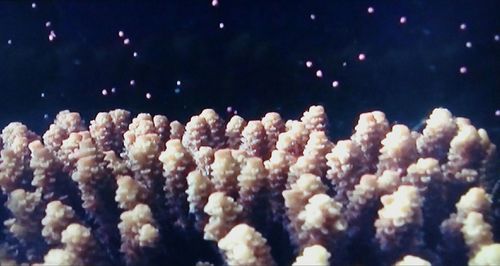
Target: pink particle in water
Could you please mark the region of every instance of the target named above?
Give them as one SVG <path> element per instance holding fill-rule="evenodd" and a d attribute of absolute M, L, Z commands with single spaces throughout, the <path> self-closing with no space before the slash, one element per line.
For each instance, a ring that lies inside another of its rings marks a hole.
<path fill-rule="evenodd" d="M 151 93 L 147 92 L 149 93 L 145 93 L 147 94 L 145 95 L 147 99 L 151 99 L 152 96 Z"/>
<path fill-rule="evenodd" d="M 339 82 L 337 81 L 333 81 L 332 83 L 332 87 L 335 88 L 339 86 Z"/>
<path fill-rule="evenodd" d="M 464 66 L 460 67 L 460 70 L 459 70 L 461 74 L 466 74 L 467 72 L 467 68 Z"/>
<path fill-rule="evenodd" d="M 362 61 L 366 59 L 366 57 L 364 53 L 360 53 L 358 56 L 358 60 Z"/>
<path fill-rule="evenodd" d="M 460 30 L 466 30 L 467 26 L 465 23 L 461 23 L 463 24 L 460 24 Z"/>
<path fill-rule="evenodd" d="M 306 67 L 308 68 L 312 67 L 313 63 L 310 61 L 306 61 Z"/>
<path fill-rule="evenodd" d="M 323 77 L 323 74 L 321 70 L 317 70 L 316 73 L 316 77 L 321 78 Z"/>
<path fill-rule="evenodd" d="M 102 95 L 105 96 L 109 93 L 108 92 L 106 89 L 103 89 L 101 92 Z"/>
<path fill-rule="evenodd" d="M 136 53 L 135 51 L 133 54 L 133 57 L 137 57 L 138 55 L 137 51 Z"/>
<path fill-rule="evenodd" d="M 136 85 L 135 84 L 135 80 L 130 80 L 129 84 L 132 86 Z"/>
<path fill-rule="evenodd" d="M 51 26 L 51 21 L 47 21 L 45 24 L 45 28 L 46 26 L 47 28 Z"/>
<path fill-rule="evenodd" d="M 219 23 L 219 28 L 222 29 L 224 28 L 224 23 L 220 22 L 222 23 Z"/>
<path fill-rule="evenodd" d="M 314 14 L 310 14 L 310 18 L 311 20 L 315 20 L 316 19 L 316 15 Z"/>
<path fill-rule="evenodd" d="M 51 30 L 48 37 L 49 41 L 53 42 L 51 41 L 55 40 L 56 36 L 55 32 L 52 30 Z"/>
<path fill-rule="evenodd" d="M 214 7 L 218 5 L 218 0 L 212 0 L 211 5 Z"/>
<path fill-rule="evenodd" d="M 123 40 L 124 45 L 129 45 L 130 41 L 130 40 L 131 39 L 127 38 Z"/>
<path fill-rule="evenodd" d="M 120 37 L 124 37 L 124 32 L 120 30 L 118 33 L 119 38 Z"/>
<path fill-rule="evenodd" d="M 500 116 L 500 110 L 496 110 L 495 113 L 496 116 Z"/>
<path fill-rule="evenodd" d="M 405 24 L 407 22 L 407 18 L 404 16 L 402 16 L 402 18 L 401 16 L 399 21 L 401 24 Z"/>
<path fill-rule="evenodd" d="M 375 11 L 373 7 L 369 6 L 371 7 L 367 7 L 369 8 L 367 10 L 369 14 L 375 13 L 373 12 Z"/>

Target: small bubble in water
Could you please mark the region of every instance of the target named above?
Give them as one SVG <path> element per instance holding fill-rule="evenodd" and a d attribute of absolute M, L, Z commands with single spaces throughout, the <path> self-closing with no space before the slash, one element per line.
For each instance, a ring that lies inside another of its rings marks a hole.
<path fill-rule="evenodd" d="M 108 95 L 108 91 L 105 89 L 104 88 L 101 92 L 102 95 L 104 96 Z"/>
<path fill-rule="evenodd" d="M 339 86 L 339 82 L 337 81 L 333 81 L 332 83 L 332 87 L 335 88 Z"/>
<path fill-rule="evenodd" d="M 136 85 L 135 84 L 135 80 L 130 80 L 129 84 L 132 86 Z"/>
<path fill-rule="evenodd" d="M 310 61 L 306 61 L 306 67 L 308 68 L 312 67 L 313 63 Z"/>
<path fill-rule="evenodd" d="M 367 7 L 369 8 L 367 10 L 369 14 L 375 13 L 373 12 L 375 11 L 373 7 L 369 6 L 371 7 Z"/>
<path fill-rule="evenodd" d="M 360 53 L 358 56 L 358 58 L 361 62 L 362 61 L 366 59 L 366 55 L 364 53 Z"/>
<path fill-rule="evenodd" d="M 460 30 L 466 30 L 467 29 L 467 25 L 465 23 L 461 23 L 463 24 L 460 24 Z"/>
<path fill-rule="evenodd" d="M 404 16 L 402 16 L 402 18 L 401 16 L 399 21 L 401 24 L 405 24 L 407 22 L 407 18 Z"/>
<path fill-rule="evenodd" d="M 460 67 L 459 72 L 462 74 L 466 74 L 467 72 L 467 68 L 465 66 L 461 66 L 463 67 Z"/>
<path fill-rule="evenodd" d="M 151 93 L 147 92 L 149 93 L 145 93 L 147 94 L 145 95 L 147 99 L 151 99 L 152 96 Z"/>

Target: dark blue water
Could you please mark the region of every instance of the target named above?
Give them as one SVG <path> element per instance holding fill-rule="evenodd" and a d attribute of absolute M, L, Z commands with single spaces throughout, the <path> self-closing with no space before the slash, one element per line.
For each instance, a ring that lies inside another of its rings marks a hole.
<path fill-rule="evenodd" d="M 229 105 L 247 117 L 258 117 L 268 111 L 280 110 L 286 116 L 295 116 L 312 104 L 324 104 L 334 123 L 332 132 L 344 136 L 349 133 L 356 117 L 362 111 L 380 109 L 386 112 L 391 120 L 415 124 L 429 113 L 432 107 L 445 106 L 457 115 L 470 117 L 478 125 L 489 129 L 494 138 L 498 140 L 500 119 L 494 112 L 500 108 L 500 40 L 500 22 L 498 1 L 404 1 L 389 3 L 377 1 L 222 1 L 214 8 L 209 1 L 95 1 L 37 2 L 34 9 L 31 2 L 0 2 L 0 83 L 2 95 L 0 102 L 1 126 L 12 120 L 21 120 L 39 131 L 44 130 L 58 110 L 69 109 L 81 112 L 89 120 L 98 111 L 119 107 L 137 111 L 160 113 L 180 119 L 185 119 L 207 106 L 223 113 Z M 316 70 L 322 70 L 323 78 L 316 77 Z M 365 54 L 365 61 L 357 60 L 360 53 Z M 309 60 L 314 64 L 310 69 L 304 64 Z M 130 39 L 129 45 L 122 44 L 125 37 Z M 51 30 L 56 36 L 49 41 Z M 135 86 L 129 86 L 130 79 L 135 81 Z M 124 32 L 124 37 L 117 36 L 120 30 Z M 339 82 L 336 88 L 331 85 L 335 81 Z M 463 66 L 466 74 L 459 73 Z M 101 94 L 107 89 L 107 97 Z"/>

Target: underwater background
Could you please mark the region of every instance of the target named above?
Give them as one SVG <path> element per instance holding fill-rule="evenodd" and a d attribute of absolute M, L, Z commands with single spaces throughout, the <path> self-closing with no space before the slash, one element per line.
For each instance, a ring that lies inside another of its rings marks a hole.
<path fill-rule="evenodd" d="M 2 127 L 13 121 L 21 121 L 39 133 L 46 130 L 59 110 L 79 111 L 88 122 L 100 111 L 122 108 L 135 112 L 161 113 L 184 122 L 193 114 L 205 108 L 213 108 L 221 114 L 237 111 L 242 117 L 257 118 L 269 111 L 278 111 L 286 118 L 295 117 L 312 104 L 323 104 L 330 118 L 330 133 L 336 138 L 350 134 L 359 113 L 378 109 L 384 111 L 391 120 L 417 127 L 434 107 L 446 107 L 456 115 L 469 117 L 476 125 L 487 129 L 494 143 L 499 143 L 500 135 L 500 32 L 500 1 L 316 1 L 269 0 L 235 1 L 185 0 L 177 1 L 0 1 L 0 123 Z"/>

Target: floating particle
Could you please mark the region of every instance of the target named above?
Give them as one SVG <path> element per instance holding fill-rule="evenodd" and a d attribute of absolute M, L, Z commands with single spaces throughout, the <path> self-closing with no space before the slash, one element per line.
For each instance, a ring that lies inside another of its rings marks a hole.
<path fill-rule="evenodd" d="M 145 94 L 146 99 L 151 99 L 152 96 L 151 93 L 149 93 L 149 92 Z"/>
<path fill-rule="evenodd" d="M 347 62 L 345 60 L 342 64 L 343 67 L 346 67 L 347 66 Z"/>
<path fill-rule="evenodd" d="M 362 61 L 366 59 L 366 57 L 364 53 L 360 53 L 358 56 L 358 60 Z"/>
<path fill-rule="evenodd" d="M 48 37 L 49 41 L 53 42 L 51 41 L 55 40 L 56 36 L 55 32 L 52 30 L 51 30 Z"/>
<path fill-rule="evenodd" d="M 467 68 L 465 66 L 461 66 L 463 67 L 460 67 L 459 72 L 462 74 L 466 74 L 467 72 Z"/>
<path fill-rule="evenodd" d="M 218 1 L 219 0 L 212 0 L 211 4 L 214 8 L 215 7 L 219 4 Z"/>
<path fill-rule="evenodd" d="M 133 52 L 133 57 L 137 57 L 138 55 L 138 53 L 137 52 Z"/>
<path fill-rule="evenodd" d="M 407 18 L 404 16 L 402 16 L 402 18 L 401 16 L 399 21 L 401 24 L 405 24 L 407 22 Z"/>
<path fill-rule="evenodd" d="M 470 42 L 466 42 L 465 46 L 468 48 L 471 48 L 472 47 L 472 43 Z"/>
<path fill-rule="evenodd" d="M 310 61 L 306 61 L 306 67 L 308 68 L 312 67 L 313 63 Z"/>
<path fill-rule="evenodd" d="M 500 110 L 496 110 L 495 112 L 495 116 L 500 116 Z"/>
<path fill-rule="evenodd" d="M 129 45 L 130 44 L 130 40 L 131 39 L 127 38 L 123 40 L 124 45 Z"/>
<path fill-rule="evenodd" d="M 114 87 L 112 87 L 111 90 L 112 93 L 116 93 L 116 88 Z"/>
<path fill-rule="evenodd" d="M 104 88 L 101 92 L 102 95 L 104 96 L 108 95 L 108 91 L 105 89 Z"/>
<path fill-rule="evenodd" d="M 179 94 L 181 90 L 179 89 L 181 88 L 175 88 L 174 91 L 175 94 Z"/>
<path fill-rule="evenodd" d="M 46 23 L 45 21 L 45 27 L 47 27 L 47 28 L 51 26 L 51 21 L 47 21 Z"/>
<path fill-rule="evenodd" d="M 176 85 L 179 86 L 181 85 L 181 81 L 179 80 L 177 80 Z"/>
<path fill-rule="evenodd" d="M 119 32 L 118 30 L 118 35 L 120 38 L 124 37 L 124 32 L 120 30 Z"/>
<path fill-rule="evenodd" d="M 224 23 L 220 22 L 222 23 L 219 23 L 219 28 L 222 29 L 224 28 Z"/>
<path fill-rule="evenodd" d="M 332 87 L 335 88 L 339 86 L 339 82 L 335 80 L 335 81 L 332 82 Z"/>
<path fill-rule="evenodd" d="M 10 39 L 7 41 L 8 45 L 11 45 L 12 44 L 12 40 Z"/>
<path fill-rule="evenodd" d="M 132 86 L 136 85 L 135 84 L 135 80 L 130 80 L 129 84 Z"/>
<path fill-rule="evenodd" d="M 316 73 L 316 77 L 321 78 L 323 77 L 323 74 L 321 70 L 317 70 Z"/>
<path fill-rule="evenodd" d="M 496 41 L 500 41 L 500 35 L 494 35 L 494 40 Z"/>
<path fill-rule="evenodd" d="M 368 6 L 367 12 L 370 14 L 374 13 L 375 9 L 374 8 L 370 6 L 369 8 Z"/>
<path fill-rule="evenodd" d="M 314 14 L 310 14 L 310 18 L 311 20 L 315 20 L 316 19 L 316 15 Z"/>
<path fill-rule="evenodd" d="M 44 114 L 43 118 L 46 119 L 50 118 L 49 117 L 49 115 L 48 114 Z"/>
<path fill-rule="evenodd" d="M 232 106 L 227 106 L 226 111 L 228 114 L 233 114 L 235 110 L 234 109 Z"/>
<path fill-rule="evenodd" d="M 34 1 L 31 5 L 31 6 L 33 9 L 37 7 L 37 5 Z"/>
<path fill-rule="evenodd" d="M 45 98 L 45 93 L 43 92 L 40 94 L 41 98 Z"/>
<path fill-rule="evenodd" d="M 460 24 L 460 30 L 466 30 L 467 29 L 467 25 L 465 23 L 461 23 L 463 24 Z"/>

